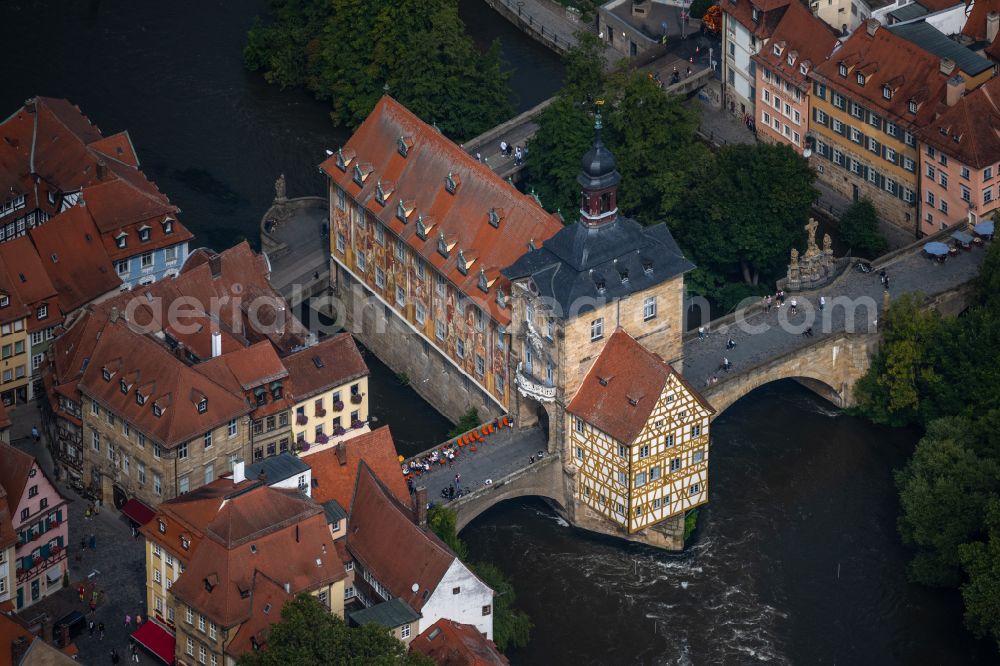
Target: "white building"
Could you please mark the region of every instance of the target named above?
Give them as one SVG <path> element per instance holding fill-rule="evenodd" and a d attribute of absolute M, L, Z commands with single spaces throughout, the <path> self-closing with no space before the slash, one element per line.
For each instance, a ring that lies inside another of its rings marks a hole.
<path fill-rule="evenodd" d="M 722 36 L 724 56 L 722 60 L 723 108 L 740 117 L 755 117 L 754 101 L 756 94 L 755 79 L 756 69 L 751 57 L 767 44 L 790 0 L 720 0 L 723 16 Z"/>

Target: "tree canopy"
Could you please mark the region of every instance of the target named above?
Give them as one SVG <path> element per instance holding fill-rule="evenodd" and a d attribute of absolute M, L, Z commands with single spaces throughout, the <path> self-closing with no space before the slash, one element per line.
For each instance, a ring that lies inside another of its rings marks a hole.
<path fill-rule="evenodd" d="M 839 221 L 839 234 L 843 242 L 848 245 L 854 254 L 870 258 L 878 256 L 885 252 L 888 245 L 886 239 L 879 230 L 877 213 L 873 204 L 869 199 L 863 199 L 851 204 L 841 217 Z"/>
<path fill-rule="evenodd" d="M 469 139 L 511 117 L 509 73 L 504 70 L 496 42 L 482 54 L 468 36 L 457 10 L 457 3 L 447 0 L 271 0 L 271 22 L 257 21 L 249 33 L 243 59 L 250 70 L 261 71 L 267 81 L 283 86 L 304 86 L 320 100 L 332 102 L 334 122 L 354 129 L 370 112 L 388 85 L 390 94 L 427 122 L 434 122 L 448 135 L 459 140 Z"/>
<path fill-rule="evenodd" d="M 350 629 L 340 618 L 326 610 L 313 595 L 301 594 L 285 604 L 281 611 L 281 621 L 272 626 L 263 649 L 244 654 L 238 660 L 239 666 L 324 666 L 331 663 L 346 666 L 433 666 L 433 662 L 422 654 L 408 651 L 404 644 L 391 635 L 388 629 L 373 625 Z"/>

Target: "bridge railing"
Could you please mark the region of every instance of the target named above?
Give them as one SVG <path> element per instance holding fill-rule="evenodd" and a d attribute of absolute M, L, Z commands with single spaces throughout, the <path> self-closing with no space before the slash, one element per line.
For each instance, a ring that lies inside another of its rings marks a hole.
<path fill-rule="evenodd" d="M 483 146 L 499 140 L 501 136 L 508 134 L 510 130 L 536 118 L 557 99 L 553 96 L 543 101 L 535 106 L 467 141 L 462 145 L 466 152 L 474 153 Z"/>
<path fill-rule="evenodd" d="M 475 427 L 430 448 L 404 459 L 401 464 L 409 466 L 416 462 L 421 461 L 431 456 L 436 452 L 440 456 L 443 451 L 456 448 L 461 449 L 470 449 L 474 451 L 476 447 L 489 442 L 488 438 L 507 429 L 515 428 L 514 419 L 509 415 L 504 415 L 488 423 L 482 424 Z"/>

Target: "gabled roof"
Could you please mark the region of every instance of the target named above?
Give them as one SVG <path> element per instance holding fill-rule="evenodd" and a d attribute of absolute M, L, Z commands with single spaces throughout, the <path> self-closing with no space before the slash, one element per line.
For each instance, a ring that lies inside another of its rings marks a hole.
<path fill-rule="evenodd" d="M 362 464 L 359 469 L 348 525 L 347 548 L 362 565 L 396 597 L 418 612 L 436 588 L 456 557 L 429 529 L 414 524 L 412 511 L 394 499 L 366 464 Z"/>
<path fill-rule="evenodd" d="M 0 321 L 5 322 L 29 316 L 29 330 L 33 327 L 36 306 L 49 299 L 53 301 L 48 322 L 54 323 L 59 320 L 55 299 L 57 292 L 51 281 L 44 265 L 30 239 L 25 235 L 0 244 L 0 292 L 9 297 L 10 303 L 7 308 L 0 309 Z"/>
<path fill-rule="evenodd" d="M 360 466 L 364 463 L 381 481 L 398 501 L 409 507 L 411 501 L 410 494 L 402 474 L 397 452 L 388 425 L 343 441 L 335 447 L 308 454 L 304 459 L 312 469 L 313 488 L 312 495 L 317 502 L 324 503 L 334 499 L 341 507 L 350 507 Z"/>
<path fill-rule="evenodd" d="M 691 392 L 702 406 L 712 414 L 715 410 L 668 364 L 657 355 L 648 350 L 619 327 L 615 330 L 594 362 L 566 410 L 625 444 L 631 444 L 645 427 L 652 412 L 672 375 L 677 377 L 686 390 Z"/>
<path fill-rule="evenodd" d="M 801 67 L 805 63 L 807 73 L 830 56 L 839 39 L 839 33 L 826 23 L 811 13 L 805 6 L 798 2 L 790 2 L 775 28 L 771 41 L 760 49 L 753 58 L 784 78 L 799 85 L 807 84 L 807 75 L 802 74 Z M 781 55 L 774 54 L 774 45 L 781 45 Z M 794 54 L 793 62 L 789 66 L 788 61 L 790 54 Z"/>
<path fill-rule="evenodd" d="M 943 103 L 943 95 L 949 75 L 941 72 L 941 58 L 886 28 L 878 25 L 873 36 L 869 34 L 869 24 L 861 24 L 826 61 L 816 67 L 814 72 L 822 80 L 856 98 L 865 100 L 867 104 L 896 120 L 901 120 L 918 126 L 930 119 Z M 857 83 L 857 70 L 870 71 L 864 85 Z M 918 111 L 916 115 L 909 113 L 909 101 L 918 102 Z M 841 62 L 849 68 L 846 77 L 840 75 L 839 69 Z M 883 86 L 888 86 L 891 92 L 890 99 L 884 99 Z M 865 69 L 872 65 L 877 65 L 873 72 Z"/>
<path fill-rule="evenodd" d="M 497 649 L 495 644 L 480 633 L 475 626 L 456 622 L 442 617 L 410 642 L 410 650 L 419 652 L 431 658 L 437 666 L 508 666 L 510 661 Z"/>
<path fill-rule="evenodd" d="M 953 106 L 948 108 L 937 118 L 927 124 L 920 133 L 921 140 L 971 168 L 980 169 L 1000 161 L 1000 78 L 994 78 L 960 99 Z"/>
<path fill-rule="evenodd" d="M 175 582 L 171 590 L 176 597 L 223 627 L 232 627 L 249 619 L 253 610 L 252 594 L 261 574 L 288 587 L 289 595 L 310 591 L 344 578 L 346 573 L 334 546 L 322 509 L 314 502 L 294 491 L 274 488 L 263 484 L 252 484 L 244 490 L 239 489 L 225 495 L 214 516 L 208 516 L 208 522 L 195 526 L 202 529 L 204 536 L 194 549 L 184 572 Z M 173 502 L 174 511 L 186 495 Z M 147 525 L 156 530 L 155 520 Z M 280 607 L 273 611 L 280 618 Z"/>
<path fill-rule="evenodd" d="M 263 340 L 247 347 L 242 347 L 232 351 L 223 350 L 222 356 L 217 357 L 208 362 L 224 362 L 244 391 L 275 381 L 283 379 L 288 376 L 288 371 L 277 354 L 273 346 L 269 341 Z"/>
<path fill-rule="evenodd" d="M 633 220 L 619 215 L 614 221 L 597 227 L 589 227 L 578 221 L 564 228 L 540 247 L 524 254 L 502 272 L 510 280 L 530 277 L 537 288 L 538 295 L 561 307 L 558 317 L 565 318 L 573 311 L 572 305 L 584 298 L 596 301 L 623 297 L 642 291 L 693 269 L 695 265 L 685 258 L 666 226 L 662 224 L 644 228 Z"/>
<path fill-rule="evenodd" d="M 91 143 L 89 147 L 105 156 L 136 168 L 140 166 L 139 161 L 129 134 L 127 130 L 97 140 Z"/>
<path fill-rule="evenodd" d="M 961 32 L 964 35 L 971 38 L 975 42 L 984 42 L 987 38 L 987 18 L 990 13 L 995 11 L 1000 12 L 1000 0 L 976 0 L 973 3 Z"/>
<path fill-rule="evenodd" d="M 770 37 L 786 9 L 792 0 L 721 0 L 719 4 L 722 10 L 750 31 L 755 37 L 766 39 Z M 754 8 L 758 13 L 756 22 L 754 18 Z"/>
<path fill-rule="evenodd" d="M 474 302 L 502 325 L 509 324 L 510 312 L 496 304 L 496 289 L 505 287 L 505 282 L 493 283 L 485 293 L 478 288 L 481 268 L 489 275 L 512 262 L 525 251 L 531 239 L 538 244 L 560 230 L 561 224 L 541 208 L 533 198 L 523 194 L 390 97 L 384 96 L 339 153 L 324 162 L 319 168 L 330 176 L 332 182 L 359 201 L 426 261 L 442 273 Z M 435 224 L 424 241 L 416 233 L 417 219 L 421 217 Z M 459 251 L 479 256 L 463 274 L 459 269 Z M 438 252 L 438 240 L 443 236 L 453 247 L 446 258 Z M 396 216 L 401 202 L 412 211 L 405 224 Z M 491 209 L 500 215 L 497 227 L 489 223 Z M 384 206 L 377 202 L 376 194 L 380 187 L 386 195 Z M 454 193 L 447 192 L 446 181 L 450 178 L 456 187 Z M 362 185 L 355 183 L 355 168 L 361 169 Z M 338 167 L 338 160 L 348 162 L 346 169 Z M 405 157 L 399 147 L 406 144 Z"/>
<path fill-rule="evenodd" d="M 0 442 L 0 485 L 5 491 L 11 507 L 16 511 L 20 502 L 29 478 L 29 473 L 35 464 L 35 458 L 29 454 L 22 451 L 8 444 Z"/>
<path fill-rule="evenodd" d="M 67 314 L 90 301 L 120 287 L 121 282 L 107 253 L 92 218 L 84 206 L 73 206 L 42 225 L 31 229 L 29 233 L 48 274 L 58 293 L 59 306 L 63 314 Z"/>
<path fill-rule="evenodd" d="M 284 605 L 293 598 L 291 594 L 285 592 L 283 586 L 260 572 L 255 572 L 251 592 L 251 609 L 249 617 L 239 628 L 233 638 L 225 647 L 225 653 L 237 658 L 241 655 L 264 647 L 272 625 L 281 621 L 281 611 Z"/>
<path fill-rule="evenodd" d="M 18 536 L 14 531 L 11 514 L 11 509 L 4 486 L 0 483 L 0 549 L 5 549 L 15 544 L 18 540 Z"/>
<path fill-rule="evenodd" d="M 232 392 L 174 355 L 146 336 L 132 331 L 124 320 L 120 319 L 104 327 L 80 383 L 81 389 L 164 447 L 173 448 L 225 423 L 250 412 L 250 407 L 243 396 Z M 203 397 L 207 400 L 207 410 L 199 413 L 197 405 Z M 104 368 L 113 371 L 110 380 L 104 380 Z M 126 381 L 126 393 L 121 390 L 121 381 Z M 138 393 L 143 395 L 143 404 L 139 404 Z"/>
<path fill-rule="evenodd" d="M 368 375 L 369 371 L 350 333 L 345 332 L 327 338 L 314 345 L 286 356 L 283 360 L 290 379 L 290 393 L 296 401 L 301 401 L 322 393 L 342 384 Z"/>

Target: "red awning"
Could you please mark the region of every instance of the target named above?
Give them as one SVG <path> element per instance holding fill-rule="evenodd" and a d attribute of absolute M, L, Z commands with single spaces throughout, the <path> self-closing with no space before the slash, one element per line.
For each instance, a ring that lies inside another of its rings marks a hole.
<path fill-rule="evenodd" d="M 155 511 L 144 503 L 134 498 L 129 500 L 121 507 L 121 512 L 131 520 L 141 526 L 152 520 L 155 515 Z"/>
<path fill-rule="evenodd" d="M 175 643 L 175 637 L 165 629 L 155 622 L 147 620 L 132 634 L 132 638 L 169 666 L 174 665 Z"/>

